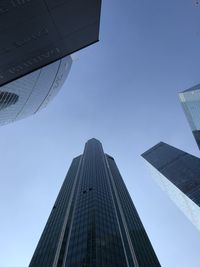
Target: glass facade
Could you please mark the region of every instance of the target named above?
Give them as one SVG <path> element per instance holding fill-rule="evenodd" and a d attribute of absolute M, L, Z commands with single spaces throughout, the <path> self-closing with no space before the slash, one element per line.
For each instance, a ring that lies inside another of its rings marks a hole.
<path fill-rule="evenodd" d="M 26 117 L 35 113 L 46 106 L 55 96 L 61 88 L 69 73 L 71 67 L 72 61 L 71 57 L 66 57 L 64 58 L 44 67 L 21 78 L 0 87 L 0 125 L 6 124 Z"/>
<path fill-rule="evenodd" d="M 200 230 L 200 159 L 183 151 L 180 150 L 162 142 L 159 143 L 144 153 L 142 157 L 150 164 L 153 176 L 157 182 L 161 187 L 184 213 L 193 224 Z"/>
<path fill-rule="evenodd" d="M 100 15 L 101 9 L 101 0 L 26 0 L 1 0 L 0 3 L 0 55 L 0 86 L 20 78 L 27 74 L 37 70 L 45 66 L 63 58 L 96 42 L 99 40 Z"/>
<path fill-rule="evenodd" d="M 191 128 L 191 129 L 196 141 L 199 148 L 200 150 L 200 84 L 195 86 L 180 93 L 179 94 L 179 98 L 185 114 Z"/>
<path fill-rule="evenodd" d="M 84 154 L 74 159 L 69 170 L 51 213 L 39 242 L 29 266 L 30 267 L 130 267 L 160 267 L 160 265 L 149 240 L 128 192 L 113 158 L 103 152 L 102 144 L 97 139 L 91 139 L 86 144 Z"/>

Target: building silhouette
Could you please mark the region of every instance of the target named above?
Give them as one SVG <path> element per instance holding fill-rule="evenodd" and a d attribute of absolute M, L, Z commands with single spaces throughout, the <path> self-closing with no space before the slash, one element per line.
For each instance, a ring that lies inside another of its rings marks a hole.
<path fill-rule="evenodd" d="M 67 77 L 71 68 L 72 60 L 70 56 L 57 61 L 42 68 L 38 70 L 24 76 L 14 81 L 0 87 L 0 126 L 26 117 L 36 113 L 43 108 L 54 98 L 61 88 Z"/>
<path fill-rule="evenodd" d="M 195 139 L 197 144 L 200 150 L 200 84 L 197 85 L 192 87 L 184 91 L 179 93 L 179 98 L 184 111 L 186 117 L 190 126 Z"/>
<path fill-rule="evenodd" d="M 182 211 L 195 226 L 200 230 L 200 159 L 165 143 L 161 142 L 156 145 L 141 155 L 146 160 L 151 168 L 153 176 L 157 182 L 160 186 L 168 195 Z"/>
<path fill-rule="evenodd" d="M 72 163 L 52 210 L 34 254 L 29 267 L 59 267 L 63 266 L 68 267 L 121 267 L 161 267 L 136 210 L 121 176 L 113 158 L 104 152 L 101 143 L 95 139 L 91 139 L 86 144 L 85 149 L 83 154 L 73 159 Z"/>

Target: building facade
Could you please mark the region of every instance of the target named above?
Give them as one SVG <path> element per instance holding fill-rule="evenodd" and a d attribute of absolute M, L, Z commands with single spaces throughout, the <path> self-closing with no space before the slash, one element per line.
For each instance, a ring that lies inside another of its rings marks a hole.
<path fill-rule="evenodd" d="M 142 154 L 142 156 L 146 161 L 151 168 L 153 176 L 156 181 L 160 186 L 168 195 L 182 211 L 195 226 L 200 230 L 200 159 L 165 143 L 161 142 Z"/>
<path fill-rule="evenodd" d="M 195 139 L 200 150 L 200 84 L 197 85 L 188 89 L 184 91 L 179 93 L 179 98 L 184 111 L 186 117 L 190 126 Z"/>
<path fill-rule="evenodd" d="M 50 215 L 32 259 L 29 267 L 115 267 L 160 267 L 160 265 L 133 203 L 117 167 L 113 158 L 104 153 L 101 143 L 95 139 L 91 139 L 86 144 L 84 153 L 73 160 L 69 170 Z"/>
<path fill-rule="evenodd" d="M 25 75 L 63 58 L 98 41 L 99 39 L 100 14 L 101 8 L 101 0 L 24 0 L 2 0 L 0 3 L 0 65 L 0 86 L 4 85 Z"/>
<path fill-rule="evenodd" d="M 0 126 L 26 117 L 36 113 L 43 108 L 54 98 L 61 88 L 67 77 L 69 73 L 72 64 L 72 60 L 70 56 L 57 61 L 42 68 L 5 85 L 0 87 Z"/>

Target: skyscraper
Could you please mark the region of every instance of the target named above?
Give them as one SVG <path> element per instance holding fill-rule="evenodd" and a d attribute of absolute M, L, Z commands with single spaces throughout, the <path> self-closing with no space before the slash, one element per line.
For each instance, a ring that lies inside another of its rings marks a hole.
<path fill-rule="evenodd" d="M 72 62 L 71 56 L 68 56 L 51 64 L 31 73 L 24 76 L 14 81 L 0 87 L 0 126 L 26 117 L 32 115 L 36 113 L 43 108 L 54 98 L 61 88 L 67 77 L 71 68 Z"/>
<path fill-rule="evenodd" d="M 169 196 L 195 226 L 200 230 L 200 159 L 183 151 L 180 150 L 162 142 L 161 142 L 156 145 L 141 155 L 150 165 L 152 170 L 153 176 L 157 182 L 161 187 Z"/>
<path fill-rule="evenodd" d="M 100 12 L 101 6 L 101 0 L 24 0 L 4 0 L 0 2 L 0 64 L 0 86 L 12 81 L 56 61 L 98 41 L 99 37 Z"/>
<path fill-rule="evenodd" d="M 191 128 L 191 129 L 196 141 L 199 148 L 200 150 L 200 84 L 197 85 L 192 87 L 184 91 L 179 93 L 179 97 L 185 114 Z"/>
<path fill-rule="evenodd" d="M 53 208 L 29 266 L 30 267 L 118 267 L 160 267 L 160 265 L 128 192 L 113 158 L 104 153 L 101 143 L 95 139 L 91 139 L 86 144 L 85 149 L 83 154 L 73 159 L 72 163 Z"/>

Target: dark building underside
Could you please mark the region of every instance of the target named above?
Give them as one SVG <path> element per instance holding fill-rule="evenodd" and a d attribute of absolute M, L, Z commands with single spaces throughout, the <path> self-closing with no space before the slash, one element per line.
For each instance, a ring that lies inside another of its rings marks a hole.
<path fill-rule="evenodd" d="M 85 47 L 99 40 L 99 28 L 100 18 L 101 0 L 75 0 L 71 1 L 63 0 L 8 0 L 6 1 L 0 1 L 0 86 L 31 72 Z"/>

